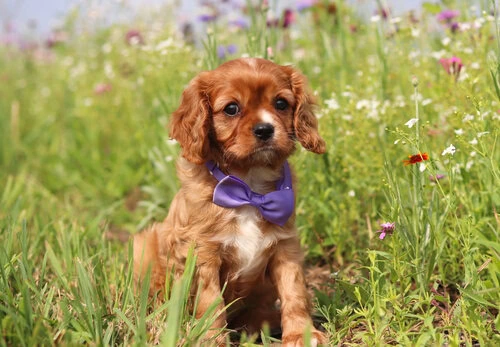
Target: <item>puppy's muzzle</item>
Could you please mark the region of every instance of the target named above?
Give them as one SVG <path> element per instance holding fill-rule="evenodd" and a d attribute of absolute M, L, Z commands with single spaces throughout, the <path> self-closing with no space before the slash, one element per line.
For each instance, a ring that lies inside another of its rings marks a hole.
<path fill-rule="evenodd" d="M 274 136 L 274 127 L 272 124 L 268 123 L 257 123 L 253 128 L 253 133 L 256 138 L 262 141 L 266 141 L 270 139 Z"/>

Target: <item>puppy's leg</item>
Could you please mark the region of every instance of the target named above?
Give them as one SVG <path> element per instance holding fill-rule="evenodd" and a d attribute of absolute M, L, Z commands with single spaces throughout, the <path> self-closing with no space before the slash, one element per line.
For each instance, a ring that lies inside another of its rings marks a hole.
<path fill-rule="evenodd" d="M 244 330 L 250 334 L 259 333 L 263 326 L 267 325 L 272 333 L 276 333 L 276 329 L 280 331 L 281 313 L 276 304 L 278 297 L 275 286 L 271 282 L 267 275 L 264 280 L 256 284 L 250 294 L 243 299 L 239 300 L 234 304 L 241 304 L 238 310 L 232 313 L 228 319 L 228 323 L 232 329 L 238 330 Z M 230 309 L 234 309 L 236 305 L 232 305 Z"/>
<path fill-rule="evenodd" d="M 134 236 L 133 248 L 134 266 L 134 278 L 137 283 L 141 283 L 149 268 L 151 272 L 150 294 L 154 294 L 156 292 L 161 292 L 164 287 L 165 281 L 165 273 L 162 269 L 159 257 L 158 232 L 158 225 L 153 225 L 152 227 Z"/>
<path fill-rule="evenodd" d="M 196 279 L 199 286 L 199 295 L 195 315 L 197 319 L 199 319 L 204 316 L 207 311 L 215 304 L 216 306 L 216 313 L 218 315 L 213 322 L 210 329 L 207 334 L 208 339 L 218 335 L 215 340 L 218 346 L 225 346 L 225 335 L 221 333 L 221 329 L 226 326 L 226 313 L 224 310 L 224 301 L 222 296 L 219 276 L 220 264 L 220 260 L 217 259 L 212 255 L 216 252 L 210 252 L 210 260 L 206 259 L 202 254 L 198 253 L 197 269 L 196 274 Z"/>
<path fill-rule="evenodd" d="M 315 346 L 327 343 L 326 336 L 314 328 L 310 314 L 309 302 L 305 282 L 302 266 L 302 259 L 299 242 L 295 239 L 289 239 L 279 243 L 276 249 L 276 252 L 271 261 L 269 268 L 271 278 L 276 287 L 281 303 L 281 312 L 282 338 L 283 346 L 288 347 L 304 346 L 304 334 L 307 328 L 311 330 L 311 338 L 310 345 Z"/>

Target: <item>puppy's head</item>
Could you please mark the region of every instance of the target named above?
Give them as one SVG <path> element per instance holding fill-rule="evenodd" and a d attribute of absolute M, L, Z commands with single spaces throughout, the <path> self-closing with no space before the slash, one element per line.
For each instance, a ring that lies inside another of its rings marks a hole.
<path fill-rule="evenodd" d="M 210 159 L 226 165 L 270 165 L 288 157 L 294 150 L 297 139 L 305 149 L 317 153 L 325 153 L 325 143 L 318 133 L 316 118 L 313 113 L 314 101 L 312 96 L 307 90 L 306 81 L 303 75 L 291 67 L 278 65 L 264 59 L 250 58 L 242 58 L 225 63 L 213 71 L 203 72 L 192 80 L 182 95 L 181 106 L 172 114 L 170 135 L 180 143 L 183 156 L 189 161 L 200 165 Z"/>

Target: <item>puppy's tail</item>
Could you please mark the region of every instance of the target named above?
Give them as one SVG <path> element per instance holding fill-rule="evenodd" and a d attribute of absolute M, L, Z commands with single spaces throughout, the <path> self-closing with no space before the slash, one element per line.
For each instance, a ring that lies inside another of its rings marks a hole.
<path fill-rule="evenodd" d="M 156 289 L 161 289 L 162 285 L 158 283 L 159 278 L 157 278 L 160 273 L 159 251 L 158 238 L 158 233 L 155 225 L 150 228 L 139 233 L 134 236 L 133 245 L 134 277 L 136 284 L 141 283 L 148 272 L 151 271 L 150 293 L 152 294 Z M 161 288 L 155 288 L 159 284 Z"/>

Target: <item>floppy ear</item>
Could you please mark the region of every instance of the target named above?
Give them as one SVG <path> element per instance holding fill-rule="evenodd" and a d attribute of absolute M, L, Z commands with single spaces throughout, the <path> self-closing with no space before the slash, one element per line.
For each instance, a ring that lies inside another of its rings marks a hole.
<path fill-rule="evenodd" d="M 317 119 L 313 112 L 314 108 L 316 105 L 313 95 L 307 90 L 306 78 L 299 72 L 293 68 L 288 66 L 284 66 L 290 77 L 292 90 L 296 99 L 296 104 L 293 118 L 295 135 L 297 139 L 306 150 L 320 154 L 325 153 L 326 149 L 325 141 L 321 138 L 318 132 L 318 124 Z"/>
<path fill-rule="evenodd" d="M 210 110 L 209 103 L 203 83 L 207 73 L 201 73 L 189 83 L 188 87 L 183 92 L 180 106 L 177 109 L 172 115 L 170 123 L 170 137 L 178 141 L 182 150 L 181 155 L 190 162 L 197 164 L 204 164 L 209 150 L 209 139 L 208 141 Z"/>

